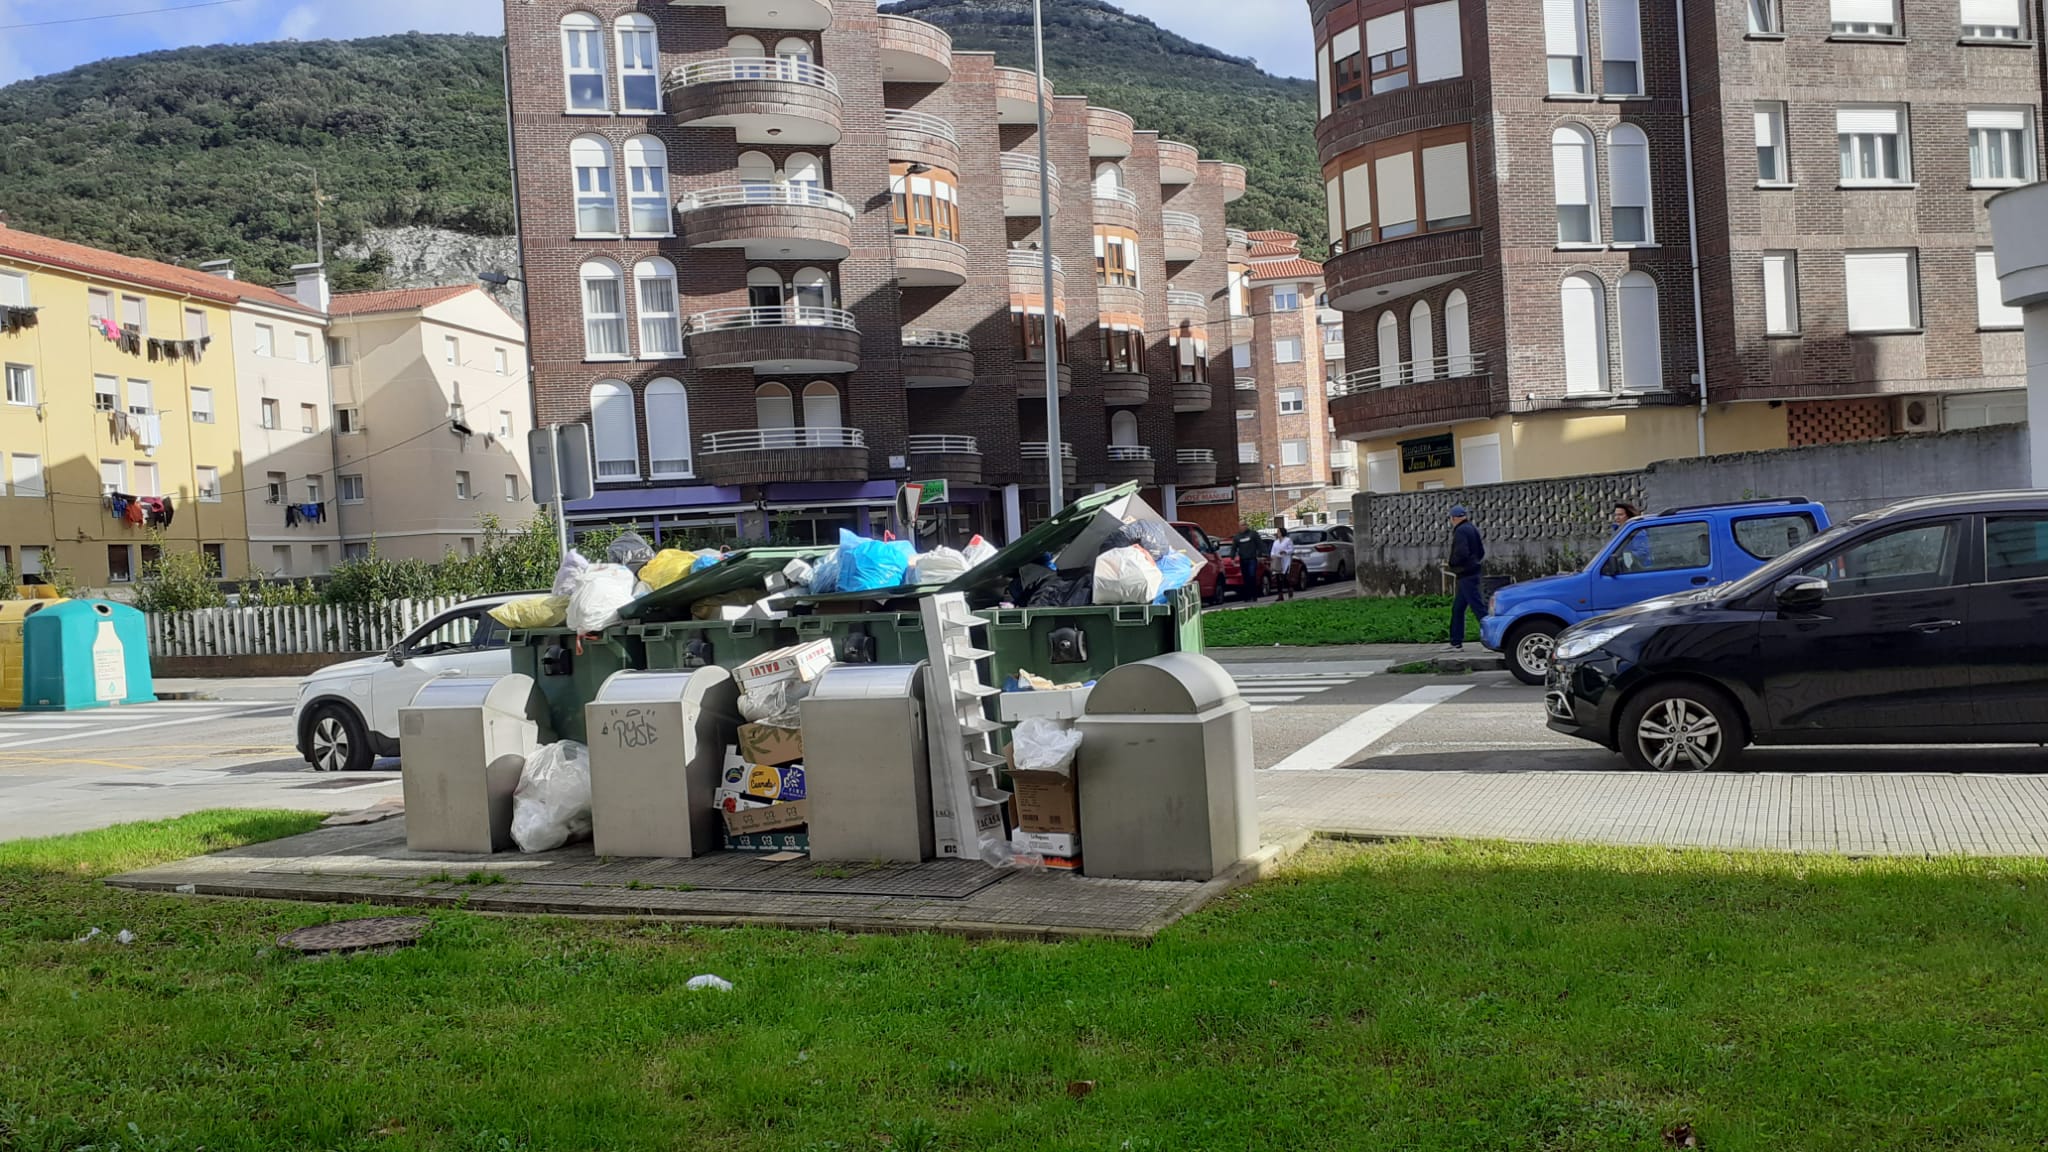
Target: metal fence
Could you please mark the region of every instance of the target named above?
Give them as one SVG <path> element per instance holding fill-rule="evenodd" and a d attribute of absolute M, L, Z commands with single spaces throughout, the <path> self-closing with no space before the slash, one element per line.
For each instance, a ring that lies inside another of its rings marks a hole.
<path fill-rule="evenodd" d="M 320 605 L 207 609 L 178 613 L 150 614 L 147 618 L 150 653 L 154 657 L 270 656 L 384 651 L 421 624 L 461 602 L 460 596 L 421 600 L 400 600 L 368 605 Z"/>

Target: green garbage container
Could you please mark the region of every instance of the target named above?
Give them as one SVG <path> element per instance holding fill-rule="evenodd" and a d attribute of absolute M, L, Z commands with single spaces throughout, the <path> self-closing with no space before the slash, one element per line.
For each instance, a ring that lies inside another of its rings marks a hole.
<path fill-rule="evenodd" d="M 646 671 L 680 670 L 711 666 L 731 669 L 798 641 L 784 620 L 737 620 L 733 621 L 680 621 L 628 624 L 627 631 L 644 645 Z"/>
<path fill-rule="evenodd" d="M 542 732 L 543 743 L 564 739 L 587 743 L 584 716 L 585 706 L 596 698 L 605 681 L 621 670 L 646 670 L 644 643 L 626 628 L 616 627 L 599 637 L 580 637 L 572 630 L 564 628 L 517 630 L 508 633 L 508 646 L 512 659 L 512 671 L 532 677 L 545 699 L 552 732 Z"/>
<path fill-rule="evenodd" d="M 1202 652 L 1203 640 L 1199 586 L 1191 583 L 1169 594 L 1164 605 L 1118 605 L 1024 609 L 1008 608 L 986 609 L 977 613 L 991 623 L 986 635 L 998 684 L 1025 670 L 1062 684 L 1093 681 L 1112 668 L 1175 652 Z"/>
<path fill-rule="evenodd" d="M 861 613 L 831 613 L 792 617 L 789 622 L 794 626 L 798 643 L 806 643 L 827 638 L 832 642 L 835 659 L 846 664 L 914 664 L 928 659 L 928 651 L 921 613 L 917 611 L 881 611 Z"/>

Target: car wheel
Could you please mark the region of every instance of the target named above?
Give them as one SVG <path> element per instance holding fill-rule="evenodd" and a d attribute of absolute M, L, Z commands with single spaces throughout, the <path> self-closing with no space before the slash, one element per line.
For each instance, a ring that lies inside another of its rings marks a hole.
<path fill-rule="evenodd" d="M 1720 690 L 1688 681 L 1653 687 L 1636 696 L 1622 712 L 1618 734 L 1619 749 L 1632 768 L 1644 771 L 1702 771 L 1727 769 L 1735 763 L 1747 741 L 1743 717 L 1734 702 Z"/>
<path fill-rule="evenodd" d="M 316 771 L 364 771 L 372 766 L 374 758 L 363 721 L 353 709 L 337 702 L 317 706 L 309 721 L 307 737 L 308 761 Z"/>
<path fill-rule="evenodd" d="M 1523 684 L 1542 685 L 1547 681 L 1551 655 L 1560 627 L 1553 623 L 1538 620 L 1522 622 L 1511 629 L 1507 635 L 1504 646 L 1510 670 Z"/>

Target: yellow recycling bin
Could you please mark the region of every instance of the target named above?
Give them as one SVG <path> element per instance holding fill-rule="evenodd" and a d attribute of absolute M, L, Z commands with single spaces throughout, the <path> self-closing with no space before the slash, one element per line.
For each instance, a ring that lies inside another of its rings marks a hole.
<path fill-rule="evenodd" d="M 23 702 L 25 670 L 24 623 L 27 617 L 51 605 L 64 602 L 60 599 L 0 600 L 0 710 L 20 710 Z"/>

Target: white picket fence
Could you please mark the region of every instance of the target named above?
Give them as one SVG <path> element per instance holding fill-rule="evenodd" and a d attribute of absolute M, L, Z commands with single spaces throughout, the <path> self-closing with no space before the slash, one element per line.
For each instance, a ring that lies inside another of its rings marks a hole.
<path fill-rule="evenodd" d="M 459 596 L 421 600 L 400 600 L 371 605 L 323 605 L 208 609 L 179 613 L 151 614 L 147 617 L 150 652 L 155 657 L 265 656 L 384 651 L 419 625 L 460 602 Z"/>

